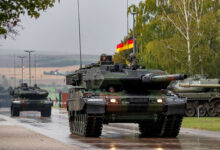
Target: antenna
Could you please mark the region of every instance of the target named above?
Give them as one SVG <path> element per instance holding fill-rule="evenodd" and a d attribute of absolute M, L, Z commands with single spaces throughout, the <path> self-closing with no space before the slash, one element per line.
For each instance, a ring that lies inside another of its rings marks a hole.
<path fill-rule="evenodd" d="M 23 79 L 24 81 L 23 74 L 23 59 L 26 57 L 24 56 L 19 56 L 17 57 L 21 59 L 21 66 L 22 78 L 22 85 L 23 83 Z"/>
<path fill-rule="evenodd" d="M 135 41 L 136 43 L 135 36 L 135 15 L 138 13 L 135 12 L 130 13 L 133 15 L 133 42 L 134 44 L 133 48 L 133 52 L 135 55 L 136 51 L 136 46 Z"/>
<path fill-rule="evenodd" d="M 36 83 L 36 69 L 37 65 L 36 60 L 36 54 L 34 58 L 35 58 L 35 62 L 34 60 L 35 64 L 34 65 L 35 67 L 35 85 Z"/>
<path fill-rule="evenodd" d="M 78 19 L 79 33 L 79 43 L 80 57 L 80 70 L 82 67 L 82 59 L 81 46 L 81 32 L 80 21 L 80 17 L 79 4 L 79 0 L 77 0 L 78 8 Z"/>
<path fill-rule="evenodd" d="M 129 14 L 128 13 L 129 1 L 127 0 L 127 37 L 129 33 Z"/>
<path fill-rule="evenodd" d="M 15 59 L 16 61 L 16 56 L 14 54 L 14 89 L 16 86 L 16 64 Z"/>
<path fill-rule="evenodd" d="M 31 53 L 35 51 L 31 50 L 25 50 L 25 52 L 29 53 L 29 86 L 31 86 Z"/>
<path fill-rule="evenodd" d="M 133 52 L 135 55 L 136 51 L 136 46 L 135 41 L 136 43 L 135 34 L 135 16 L 137 13 L 136 12 L 132 12 L 133 18 Z"/>
<path fill-rule="evenodd" d="M 10 72 L 11 68 L 11 61 L 9 61 L 8 68 L 9 69 L 8 72 L 9 70 L 8 75 L 8 82 L 11 87 L 11 70 Z"/>

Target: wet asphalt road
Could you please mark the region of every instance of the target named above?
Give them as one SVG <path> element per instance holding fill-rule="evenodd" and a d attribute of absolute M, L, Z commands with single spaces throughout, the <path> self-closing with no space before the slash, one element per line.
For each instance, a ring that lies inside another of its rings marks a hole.
<path fill-rule="evenodd" d="M 171 149 L 196 149 L 209 150 L 213 149 L 220 150 L 220 136 L 217 138 L 205 136 L 198 134 L 191 134 L 186 131 L 181 131 L 180 135 L 176 138 L 139 138 L 139 133 L 136 126 L 133 128 L 121 128 L 113 126 L 104 126 L 101 138 L 86 138 L 70 134 L 69 129 L 67 115 L 65 111 L 57 110 L 59 109 L 54 109 L 52 113 L 52 118 L 41 118 L 40 113 L 36 112 L 22 112 L 20 117 L 16 117 L 10 120 L 15 124 L 18 124 L 35 131 L 56 139 L 70 145 L 72 145 L 80 149 L 107 149 L 111 150 L 124 149 L 152 149 L 156 150 Z M 9 110 L 3 109 L 5 110 L 0 110 L 0 114 L 2 114 L 8 117 L 10 116 Z"/>

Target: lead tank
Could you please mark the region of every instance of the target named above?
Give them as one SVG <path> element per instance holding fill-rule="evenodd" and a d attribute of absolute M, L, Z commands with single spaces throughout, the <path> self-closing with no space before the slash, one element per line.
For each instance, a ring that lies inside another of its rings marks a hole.
<path fill-rule="evenodd" d="M 208 76 L 204 75 L 197 75 L 190 77 L 182 81 L 177 81 L 172 84 L 169 88 L 169 89 L 174 91 L 176 93 L 187 98 L 187 108 L 185 114 L 189 117 L 197 116 L 198 115 L 202 117 L 206 116 L 210 116 L 212 117 L 216 116 L 220 116 L 220 80 L 218 79 L 209 79 Z"/>
<path fill-rule="evenodd" d="M 66 76 L 67 85 L 72 85 L 73 87 L 69 89 L 69 96 L 67 102 L 67 109 L 69 117 L 69 121 L 70 131 L 73 133 L 88 137 L 97 137 L 101 135 L 103 124 L 114 123 L 138 123 L 141 134 L 144 137 L 175 137 L 178 135 L 185 109 L 186 99 L 179 97 L 172 92 L 167 90 L 165 90 L 171 81 L 185 79 L 187 76 L 180 74 L 170 75 L 163 71 L 159 70 L 137 69 L 133 67 L 129 67 L 123 64 L 114 64 L 112 60 L 112 56 L 102 55 L 98 63 L 89 65 L 74 72 L 73 74 Z"/>
<path fill-rule="evenodd" d="M 53 104 L 51 100 L 48 97 L 48 92 L 45 90 L 41 89 L 35 84 L 33 87 L 29 86 L 25 83 L 23 83 L 18 87 L 13 89 L 10 93 L 12 97 L 11 112 L 11 116 L 18 116 L 20 115 L 20 111 L 40 111 L 42 117 L 50 117 L 51 115 L 51 108 Z"/>

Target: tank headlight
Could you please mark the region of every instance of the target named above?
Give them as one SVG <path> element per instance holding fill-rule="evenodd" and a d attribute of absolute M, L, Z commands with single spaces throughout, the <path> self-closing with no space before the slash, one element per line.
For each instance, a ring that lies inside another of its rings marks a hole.
<path fill-rule="evenodd" d="M 110 99 L 111 104 L 112 103 L 116 103 L 118 101 L 115 99 Z"/>
<path fill-rule="evenodd" d="M 88 101 L 93 102 L 102 102 L 104 100 L 102 99 L 88 99 Z"/>
<path fill-rule="evenodd" d="M 157 99 L 157 103 L 163 103 L 163 99 Z"/>
<path fill-rule="evenodd" d="M 52 103 L 52 101 L 47 101 L 49 100 L 43 102 L 46 104 Z"/>
<path fill-rule="evenodd" d="M 20 104 L 22 102 L 18 101 L 13 101 L 13 103 Z"/>

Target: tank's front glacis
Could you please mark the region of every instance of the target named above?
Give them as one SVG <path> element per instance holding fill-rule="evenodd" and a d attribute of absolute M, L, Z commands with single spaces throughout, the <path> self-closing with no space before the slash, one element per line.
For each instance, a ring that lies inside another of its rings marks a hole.
<path fill-rule="evenodd" d="M 155 92 L 155 91 L 147 95 L 131 95 L 127 94 L 121 95 L 117 95 L 120 93 L 102 94 L 98 95 L 100 96 L 92 96 L 88 98 L 88 97 L 84 98 L 86 104 L 87 102 L 88 112 L 92 113 L 94 110 L 98 110 L 101 112 L 105 112 L 106 119 L 105 117 L 106 122 L 139 122 L 144 120 L 153 119 L 159 115 L 183 115 L 185 111 L 186 99 L 187 98 L 181 98 L 174 94 L 170 91 L 159 91 Z"/>
<path fill-rule="evenodd" d="M 144 112 L 144 113 L 152 115 L 152 113 L 161 113 L 169 115 L 176 114 L 184 114 L 186 99 L 184 98 L 179 98 L 175 95 L 170 95 L 162 94 L 159 92 L 157 93 L 153 93 L 156 95 L 152 95 L 146 96 L 148 95 L 142 96 L 107 96 L 103 97 L 104 102 L 105 100 L 106 106 L 106 113 L 121 113 L 125 112 L 132 113 L 137 113 Z"/>
<path fill-rule="evenodd" d="M 165 113 L 168 115 L 177 115 L 175 114 L 183 115 L 185 114 L 185 110 L 187 101 L 187 98 L 183 97 L 180 97 L 173 93 L 174 92 L 169 91 L 168 90 L 164 99 L 164 103 L 163 104 L 165 108 Z"/>

